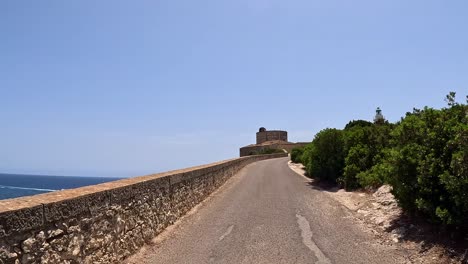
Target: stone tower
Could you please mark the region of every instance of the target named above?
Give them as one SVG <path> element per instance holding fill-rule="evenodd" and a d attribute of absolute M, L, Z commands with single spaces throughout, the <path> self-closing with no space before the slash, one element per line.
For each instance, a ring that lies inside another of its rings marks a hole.
<path fill-rule="evenodd" d="M 257 133 L 256 136 L 256 145 L 261 144 L 268 141 L 272 141 L 277 140 L 287 142 L 288 140 L 287 132 L 286 131 L 276 130 L 267 131 L 264 127 L 261 127 Z"/>

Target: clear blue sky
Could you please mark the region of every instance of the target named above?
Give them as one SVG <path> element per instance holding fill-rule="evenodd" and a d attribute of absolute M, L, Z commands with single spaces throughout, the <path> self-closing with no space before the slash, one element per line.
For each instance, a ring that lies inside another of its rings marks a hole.
<path fill-rule="evenodd" d="M 289 130 L 289 141 L 310 141 L 316 132 L 326 127 L 342 128 L 350 119 L 372 119 L 377 106 L 381 107 L 385 116 L 391 121 L 397 121 L 406 112 L 425 105 L 443 107 L 445 94 L 456 90 L 461 100 L 468 92 L 468 0 L 443 1 L 421 0 L 289 1 L 265 0 L 157 1 L 36 1 L 6 0 L 0 2 L 0 123 L 0 172 L 68 175 L 131 176 L 201 164 L 236 157 L 240 146 L 253 143 L 259 127 Z"/>

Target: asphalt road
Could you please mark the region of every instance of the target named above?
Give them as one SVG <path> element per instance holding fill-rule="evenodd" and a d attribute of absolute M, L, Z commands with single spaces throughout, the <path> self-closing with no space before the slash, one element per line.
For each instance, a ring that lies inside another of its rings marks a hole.
<path fill-rule="evenodd" d="M 281 158 L 253 163 L 242 170 L 197 208 L 158 238 L 153 246 L 148 246 L 136 255 L 129 259 L 128 263 L 309 263 L 325 264 L 332 263 L 405 263 L 403 255 L 399 250 L 380 245 L 373 236 L 353 220 L 352 214 L 322 191 L 312 188 L 306 179 L 290 170 L 287 164 L 289 158 Z"/>

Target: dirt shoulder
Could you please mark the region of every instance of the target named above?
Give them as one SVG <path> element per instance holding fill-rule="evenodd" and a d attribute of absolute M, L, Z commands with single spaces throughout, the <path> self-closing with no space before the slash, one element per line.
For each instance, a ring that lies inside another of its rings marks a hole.
<path fill-rule="evenodd" d="M 465 245 L 467 241 L 455 243 L 437 234 L 426 224 L 419 222 L 404 215 L 391 192 L 391 187 L 386 184 L 374 192 L 368 192 L 358 191 L 348 192 L 337 187 L 329 187 L 318 184 L 312 179 L 305 176 L 305 171 L 302 164 L 296 164 L 289 161 L 289 166 L 293 171 L 309 180 L 311 186 L 322 191 L 351 211 L 357 222 L 369 232 L 374 234 L 378 240 L 380 244 L 390 246 L 398 247 L 407 252 L 410 257 L 407 263 L 428 263 L 432 264 L 449 263 L 468 263 L 468 249 Z"/>

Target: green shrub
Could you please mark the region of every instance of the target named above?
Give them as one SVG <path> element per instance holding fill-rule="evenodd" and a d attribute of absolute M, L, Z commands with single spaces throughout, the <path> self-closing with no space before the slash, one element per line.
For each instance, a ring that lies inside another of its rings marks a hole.
<path fill-rule="evenodd" d="M 311 143 L 301 150 L 295 150 L 293 161 L 303 163 L 309 176 L 323 180 L 342 183 L 348 189 L 363 187 L 375 188 L 384 183 L 389 183 L 393 188 L 393 193 L 399 204 L 405 211 L 425 216 L 434 223 L 468 231 L 468 105 L 455 102 L 455 93 L 450 93 L 447 97 L 448 107 L 439 110 L 427 107 L 410 112 L 396 124 L 391 124 L 385 121 L 375 123 L 359 120 L 348 123 L 344 130 L 326 129 L 319 132 Z"/>
<path fill-rule="evenodd" d="M 344 148 L 343 131 L 336 129 L 324 129 L 317 134 L 311 144 L 304 151 L 303 159 L 306 170 L 309 176 L 322 180 L 336 183 L 336 180 L 342 175 L 344 166 Z"/>
<path fill-rule="evenodd" d="M 361 187 L 370 187 L 375 188 L 383 183 L 380 176 L 378 177 L 373 173 L 368 172 L 380 159 L 381 153 L 390 143 L 390 133 L 392 130 L 393 126 L 387 122 L 383 122 L 382 124 L 375 124 L 361 120 L 352 121 L 346 125 L 344 132 L 345 132 L 345 151 L 346 155 L 345 162 L 345 166 L 343 176 L 339 178 L 339 182 L 348 190 L 355 189 Z"/>
<path fill-rule="evenodd" d="M 304 147 L 303 153 L 300 158 L 300 160 L 304 167 L 305 167 L 306 173 L 307 176 L 311 177 L 310 173 L 309 175 L 310 167 L 311 163 L 310 158 L 312 154 L 314 146 L 312 143 L 310 143 Z"/>
<path fill-rule="evenodd" d="M 468 218 L 468 105 L 455 103 L 453 92 L 447 97 L 450 107 L 439 110 L 427 107 L 421 110 L 415 109 L 405 117 L 392 133 L 394 146 L 387 157 L 378 165 L 388 169 L 383 173 L 388 181 L 393 187 L 393 192 L 400 205 L 408 212 L 422 214 L 428 217 L 432 222 L 452 226 L 467 226 Z"/>
<path fill-rule="evenodd" d="M 302 156 L 304 152 L 304 147 L 299 147 L 301 148 L 295 148 L 291 150 L 291 161 L 294 163 L 301 163 L 302 161 Z"/>
<path fill-rule="evenodd" d="M 345 166 L 343 175 L 339 180 L 345 188 L 348 190 L 357 188 L 361 186 L 357 179 L 357 175 L 362 172 L 366 170 L 370 165 L 371 158 L 370 155 L 370 149 L 365 145 L 358 144 L 357 146 L 353 146 L 349 151 L 345 159 Z"/>
<path fill-rule="evenodd" d="M 355 127 L 366 127 L 371 126 L 374 124 L 370 122 L 365 120 L 354 120 L 352 121 L 351 121 L 346 125 L 344 129 L 347 130 L 348 130 Z"/>
<path fill-rule="evenodd" d="M 375 189 L 387 182 L 388 182 L 387 177 L 390 173 L 390 171 L 388 171 L 392 168 L 386 164 L 381 162 L 373 166 L 369 169 L 364 171 L 360 171 L 360 172 L 356 174 L 356 178 L 360 186 L 368 188 Z"/>

